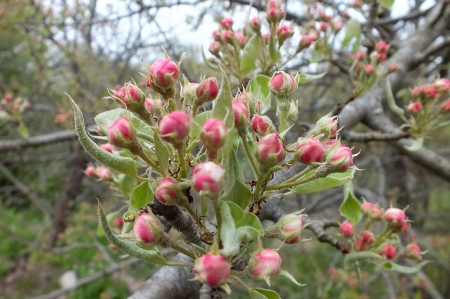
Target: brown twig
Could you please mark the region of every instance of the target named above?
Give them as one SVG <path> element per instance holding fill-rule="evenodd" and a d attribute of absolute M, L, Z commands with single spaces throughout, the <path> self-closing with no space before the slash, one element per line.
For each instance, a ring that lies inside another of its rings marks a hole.
<path fill-rule="evenodd" d="M 391 141 L 409 137 L 409 132 L 404 132 L 402 131 L 390 133 L 384 133 L 377 131 L 363 133 L 344 130 L 340 132 L 342 139 L 349 141 L 367 142 L 374 141 Z"/>

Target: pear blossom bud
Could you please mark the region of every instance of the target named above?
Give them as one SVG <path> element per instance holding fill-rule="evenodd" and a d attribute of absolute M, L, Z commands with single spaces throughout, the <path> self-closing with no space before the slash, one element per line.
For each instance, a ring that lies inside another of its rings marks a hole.
<path fill-rule="evenodd" d="M 159 124 L 159 131 L 162 139 L 172 144 L 176 149 L 181 148 L 184 144 L 184 140 L 188 135 L 190 130 L 191 124 L 191 117 L 186 113 L 182 111 L 177 110 L 167 115 L 162 118 Z"/>
<path fill-rule="evenodd" d="M 225 171 L 222 167 L 211 161 L 206 161 L 208 162 L 203 162 L 194 167 L 192 174 L 192 179 L 194 184 L 194 188 L 199 192 L 206 193 L 213 196 L 217 195 L 221 192 L 222 188 L 223 178 L 224 180 Z"/>
<path fill-rule="evenodd" d="M 133 146 L 137 143 L 136 134 L 135 130 L 130 121 L 130 120 L 124 117 L 120 117 L 114 121 L 108 130 L 108 137 L 111 143 L 117 146 L 124 148 L 129 148 Z"/>
<path fill-rule="evenodd" d="M 260 280 L 267 280 L 274 277 L 278 272 L 280 268 L 282 260 L 279 254 L 274 250 L 269 248 L 265 248 L 265 249 L 258 251 L 252 253 L 248 263 L 248 268 L 249 272 L 255 279 Z"/>
<path fill-rule="evenodd" d="M 368 201 L 364 202 L 361 206 L 362 213 L 367 216 L 371 210 L 374 206 L 374 204 L 370 202 L 366 202 Z"/>
<path fill-rule="evenodd" d="M 358 238 L 355 243 L 356 250 L 357 248 L 358 250 L 359 251 L 364 251 L 365 247 L 365 243 L 363 239 L 362 238 Z"/>
<path fill-rule="evenodd" d="M 231 265 L 226 258 L 220 255 L 215 255 L 211 253 L 208 253 L 203 255 L 195 261 L 194 269 L 194 273 L 196 273 L 196 277 L 200 282 L 205 283 L 213 287 L 219 286 L 225 283 L 229 276 L 230 275 Z"/>
<path fill-rule="evenodd" d="M 202 125 L 201 132 L 201 139 L 203 143 L 207 149 L 212 151 L 216 151 L 221 148 L 224 144 L 227 131 L 226 127 L 222 120 L 214 118 L 210 118 Z"/>
<path fill-rule="evenodd" d="M 389 244 L 387 244 L 383 246 L 380 252 L 380 256 L 381 255 L 385 257 L 390 260 L 391 259 L 395 258 L 396 254 L 397 254 L 396 249 L 395 247 Z"/>
<path fill-rule="evenodd" d="M 13 95 L 10 93 L 8 93 L 4 95 L 4 99 L 8 100 L 6 101 L 11 101 L 13 99 Z"/>
<path fill-rule="evenodd" d="M 227 30 L 222 33 L 222 40 L 226 42 L 226 43 L 233 44 L 235 37 L 234 33 L 232 32 L 234 31 Z"/>
<path fill-rule="evenodd" d="M 251 28 L 255 33 L 259 33 L 261 28 L 261 19 L 258 17 L 253 17 L 255 18 L 251 19 L 249 23 Z"/>
<path fill-rule="evenodd" d="M 289 214 L 284 216 L 278 221 L 276 225 L 278 229 L 280 234 L 284 239 L 285 243 L 289 244 L 293 244 L 298 242 L 300 238 L 304 223 L 304 219 L 303 215 L 293 214 Z"/>
<path fill-rule="evenodd" d="M 152 99 L 146 98 L 145 101 L 145 105 L 146 109 L 149 113 L 159 115 L 160 111 L 159 109 L 163 107 L 164 104 L 163 103 L 160 99 Z"/>
<path fill-rule="evenodd" d="M 407 217 L 404 211 L 400 209 L 396 208 L 390 208 L 386 210 L 385 214 L 385 218 L 387 222 L 395 224 L 402 224 L 407 221 Z"/>
<path fill-rule="evenodd" d="M 155 191 L 155 197 L 162 203 L 166 205 L 176 205 L 179 201 L 181 189 L 179 185 L 178 181 L 171 177 L 167 177 L 163 179 L 159 182 L 158 186 Z"/>
<path fill-rule="evenodd" d="M 276 3 L 274 7 L 274 5 L 271 6 L 271 3 L 273 3 L 276 1 L 270 1 L 266 13 L 266 19 L 268 22 L 269 23 L 274 23 L 276 24 L 285 17 L 285 11 L 281 10 L 279 3 Z"/>
<path fill-rule="evenodd" d="M 426 90 L 426 94 L 429 98 L 434 99 L 438 97 L 439 97 L 440 93 L 437 89 L 430 85 L 428 85 Z"/>
<path fill-rule="evenodd" d="M 336 33 L 338 32 L 343 28 L 344 24 L 342 20 L 337 19 L 333 19 L 332 23 L 331 24 L 334 32 Z"/>
<path fill-rule="evenodd" d="M 282 162 L 285 156 L 285 151 L 283 146 L 283 142 L 279 138 L 278 134 L 272 133 L 259 140 L 256 151 L 256 157 L 261 164 L 265 168 L 269 168 L 274 166 Z"/>
<path fill-rule="evenodd" d="M 215 41 L 213 41 L 209 46 L 208 51 L 209 49 L 209 52 L 215 56 L 218 56 L 221 49 L 221 44 L 219 42 Z"/>
<path fill-rule="evenodd" d="M 323 10 L 319 10 L 317 13 L 317 19 L 320 21 L 326 21 L 327 17 L 325 11 Z"/>
<path fill-rule="evenodd" d="M 450 112 L 450 99 L 449 99 L 445 101 L 444 101 L 441 106 L 441 111 L 446 112 L 446 113 Z"/>
<path fill-rule="evenodd" d="M 352 237 L 354 233 L 354 229 L 353 224 L 347 221 L 346 221 L 340 225 L 340 231 L 341 235 L 345 237 L 346 238 L 350 238 Z"/>
<path fill-rule="evenodd" d="M 279 71 L 274 73 L 269 83 L 269 88 L 272 94 L 279 100 L 286 100 L 291 98 L 298 87 L 298 84 L 293 76 L 282 71 Z"/>
<path fill-rule="evenodd" d="M 125 89 L 126 89 L 126 93 L 125 97 L 127 98 L 127 102 L 131 105 L 129 106 L 133 106 L 133 104 L 131 103 L 137 104 L 141 104 L 143 103 L 145 99 L 145 95 L 144 94 L 137 86 L 133 86 L 132 84 L 126 84 Z"/>
<path fill-rule="evenodd" d="M 390 64 L 390 65 L 388 69 L 388 73 L 392 73 L 397 71 L 398 69 L 398 64 L 394 62 L 395 63 Z"/>
<path fill-rule="evenodd" d="M 263 34 L 262 37 L 265 44 L 266 45 L 268 44 L 270 36 L 269 33 L 265 33 L 267 34 Z"/>
<path fill-rule="evenodd" d="M 378 62 L 382 62 L 387 60 L 387 56 L 386 53 L 377 53 L 375 57 L 376 61 Z"/>
<path fill-rule="evenodd" d="M 324 154 L 324 149 L 321 143 L 318 139 L 312 138 L 299 138 L 297 144 L 295 148 L 295 156 L 300 162 L 305 164 L 309 164 L 314 162 L 317 163 L 321 162 Z"/>
<path fill-rule="evenodd" d="M 365 230 L 367 231 L 364 231 L 361 235 L 361 237 L 366 244 L 371 244 L 375 241 L 375 237 L 373 233 L 369 231 Z"/>
<path fill-rule="evenodd" d="M 266 116 L 255 115 L 252 119 L 252 127 L 254 131 L 259 135 L 257 136 L 263 137 L 271 133 L 275 132 L 275 127 L 272 122 L 270 118 Z"/>
<path fill-rule="evenodd" d="M 367 64 L 366 66 L 365 64 L 365 72 L 367 75 L 371 75 L 373 73 L 374 69 L 372 65 L 371 64 Z"/>
<path fill-rule="evenodd" d="M 415 260 L 421 259 L 421 250 L 418 244 L 414 243 L 410 243 L 412 244 L 408 244 L 405 250 L 405 256 L 408 258 Z"/>
<path fill-rule="evenodd" d="M 96 176 L 95 169 L 95 167 L 91 165 L 88 165 L 85 170 L 85 174 L 90 177 L 92 177 Z"/>
<path fill-rule="evenodd" d="M 364 51 L 359 51 L 354 55 L 354 59 L 357 60 L 363 60 L 366 56 L 366 52 Z"/>
<path fill-rule="evenodd" d="M 235 126 L 237 127 L 241 127 L 246 125 L 246 119 L 250 118 L 249 117 L 249 113 L 247 108 L 243 103 L 238 101 L 234 101 L 232 104 L 233 111 L 234 117 Z"/>
<path fill-rule="evenodd" d="M 129 106 L 128 99 L 126 96 L 126 91 L 125 87 L 121 87 L 119 90 L 115 91 L 114 96 L 117 102 L 117 99 L 119 99 L 124 102 L 124 103 L 127 107 Z"/>
<path fill-rule="evenodd" d="M 382 41 L 380 41 L 376 44 L 375 49 L 376 51 L 380 53 L 386 53 L 389 47 L 389 46 L 386 42 Z"/>
<path fill-rule="evenodd" d="M 309 136 L 315 136 L 323 134 L 327 140 L 328 139 L 333 137 L 337 134 L 338 128 L 338 124 L 336 120 L 336 117 L 331 117 L 327 115 L 318 120 L 314 129 L 310 132 Z"/>
<path fill-rule="evenodd" d="M 289 122 L 293 122 L 297 120 L 298 116 L 298 102 L 292 101 L 291 101 L 287 115 L 287 121 Z M 279 115 L 281 115 L 280 113 Z"/>
<path fill-rule="evenodd" d="M 422 104 L 420 102 L 416 101 L 417 102 L 413 102 L 408 105 L 407 109 L 410 114 L 416 114 L 421 112 L 422 108 Z"/>
<path fill-rule="evenodd" d="M 216 98 L 219 92 L 219 88 L 218 86 L 217 79 L 213 77 L 201 81 L 196 89 L 196 93 L 197 97 L 195 101 L 198 105 L 202 105 L 204 103 L 212 101 Z"/>
<path fill-rule="evenodd" d="M 112 176 L 111 172 L 109 168 L 102 166 L 100 166 L 95 169 L 95 174 L 99 179 L 99 180 L 103 181 L 107 181 L 111 179 L 112 177 Z"/>
<path fill-rule="evenodd" d="M 281 25 L 277 28 L 276 33 L 276 34 L 278 38 L 278 42 L 279 46 L 283 45 L 284 41 L 289 38 L 293 36 L 294 32 L 294 28 L 286 25 Z"/>
<path fill-rule="evenodd" d="M 115 149 L 110 143 L 104 143 L 106 144 L 101 144 L 100 147 L 106 151 L 111 153 L 116 150 Z"/>
<path fill-rule="evenodd" d="M 180 74 L 179 68 L 177 64 L 173 61 L 169 59 L 156 60 L 150 67 L 149 70 L 149 75 L 152 83 L 159 88 L 164 89 L 169 88 L 174 86 L 178 79 Z"/>
<path fill-rule="evenodd" d="M 158 243 L 161 237 L 162 233 L 162 226 L 160 222 L 153 214 L 147 213 L 142 213 L 135 222 L 133 230 L 135 238 L 138 242 L 146 244 L 148 246 L 152 246 Z"/>
<path fill-rule="evenodd" d="M 317 41 L 319 38 L 319 33 L 317 31 L 313 30 L 309 32 L 309 36 L 311 37 L 313 41 Z"/>
<path fill-rule="evenodd" d="M 328 28 L 328 23 L 322 22 L 321 21 L 319 28 L 320 31 L 325 32 Z"/>
<path fill-rule="evenodd" d="M 361 8 L 362 6 L 362 2 L 359 0 L 355 0 L 351 3 L 351 7 L 357 8 Z"/>
<path fill-rule="evenodd" d="M 302 50 L 307 48 L 310 47 L 313 41 L 313 40 L 312 36 L 308 35 L 303 35 L 297 47 L 297 52 L 301 52 Z"/>
<path fill-rule="evenodd" d="M 225 30 L 231 30 L 233 24 L 233 20 L 230 18 L 223 18 L 220 23 L 220 26 Z"/>
<path fill-rule="evenodd" d="M 446 78 L 440 78 L 442 79 L 437 79 L 434 83 L 434 87 L 440 92 L 445 93 L 449 93 L 450 91 L 450 80 Z"/>
<path fill-rule="evenodd" d="M 333 166 L 335 170 L 335 171 L 344 172 L 353 164 L 353 159 L 352 152 L 350 148 L 343 146 L 345 147 L 339 147 L 333 151 L 328 154 L 327 159 Z"/>
<path fill-rule="evenodd" d="M 220 42 L 221 40 L 221 34 L 219 30 L 214 30 L 212 36 L 213 34 L 213 39 L 216 41 Z"/>
<path fill-rule="evenodd" d="M 341 14 L 343 18 L 349 18 L 349 16 L 348 11 L 342 11 L 342 13 Z"/>
<path fill-rule="evenodd" d="M 244 48 L 249 38 L 242 33 L 244 32 L 238 31 L 240 32 L 236 32 L 235 35 L 236 39 L 238 43 L 241 48 Z"/>
<path fill-rule="evenodd" d="M 376 221 L 379 221 L 384 219 L 384 211 L 376 206 L 374 206 L 369 212 L 368 217 Z"/>
<path fill-rule="evenodd" d="M 119 228 L 123 226 L 124 220 L 123 222 L 123 218 L 119 217 L 115 219 L 114 224 L 115 227 L 119 227 Z"/>
<path fill-rule="evenodd" d="M 409 224 L 408 222 L 404 222 L 400 224 L 399 224 L 395 227 L 394 228 L 394 232 L 402 233 L 406 233 L 409 229 Z"/>

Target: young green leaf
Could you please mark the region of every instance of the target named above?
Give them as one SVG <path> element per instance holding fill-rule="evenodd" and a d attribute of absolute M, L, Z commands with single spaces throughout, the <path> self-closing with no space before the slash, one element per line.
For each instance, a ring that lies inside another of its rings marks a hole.
<path fill-rule="evenodd" d="M 404 274 L 414 274 L 421 270 L 429 261 L 424 261 L 411 267 L 399 265 L 390 261 L 385 261 L 382 265 L 383 268 L 387 270 L 396 272 Z"/>
<path fill-rule="evenodd" d="M 169 164 L 170 152 L 165 142 L 160 138 L 159 134 L 155 134 L 154 137 L 155 152 L 161 169 L 167 169 Z"/>
<path fill-rule="evenodd" d="M 292 190 L 293 193 L 298 194 L 306 194 L 321 191 L 326 189 L 335 187 L 343 185 L 348 182 L 352 180 L 355 172 L 357 169 L 353 167 L 342 173 L 333 173 L 324 178 L 320 178 L 295 187 Z M 311 171 L 301 178 L 311 176 L 315 171 Z"/>
<path fill-rule="evenodd" d="M 240 65 L 241 71 L 243 75 L 246 75 L 253 70 L 257 59 L 259 56 L 261 51 L 262 41 L 261 37 L 259 35 L 255 34 L 248 40 L 248 41 L 244 47 L 242 56 L 240 58 Z"/>
<path fill-rule="evenodd" d="M 297 76 L 295 76 L 297 79 L 297 84 L 299 84 L 299 85 L 308 83 L 322 78 L 328 73 L 326 72 L 322 72 L 324 73 L 314 74 L 301 73 Z"/>
<path fill-rule="evenodd" d="M 28 139 L 29 137 L 29 132 L 27 127 L 22 121 L 18 127 L 17 126 L 17 131 L 24 139 Z"/>
<path fill-rule="evenodd" d="M 358 201 L 353 193 L 353 186 L 350 180 L 349 182 L 344 185 L 344 200 L 339 209 L 341 215 L 349 220 L 351 223 L 356 224 L 360 221 L 363 215 L 362 214 L 361 205 L 359 201 Z"/>
<path fill-rule="evenodd" d="M 392 9 L 391 8 L 393 5 L 395 1 L 396 0 L 379 0 L 379 4 L 383 7 L 388 9 Z"/>
<path fill-rule="evenodd" d="M 150 187 L 148 182 L 142 182 L 141 184 L 135 187 L 131 193 L 129 210 L 136 212 L 141 208 L 146 206 L 149 203 L 153 201 L 154 195 L 153 191 Z"/>
<path fill-rule="evenodd" d="M 198 136 L 201 132 L 201 127 L 205 121 L 211 118 L 211 111 L 206 111 L 196 115 L 195 119 L 195 123 L 197 123 L 192 126 L 189 136 L 189 137 L 191 140 Z"/>
<path fill-rule="evenodd" d="M 369 251 L 362 251 L 360 252 L 352 252 L 346 255 L 345 254 L 344 263 L 344 268 L 345 270 L 349 270 L 354 267 L 357 262 L 360 261 L 375 262 L 383 260 L 385 261 L 385 258 L 373 252 Z"/>
<path fill-rule="evenodd" d="M 257 98 L 261 99 L 261 113 L 263 114 L 270 110 L 271 106 L 271 95 L 270 91 L 269 86 L 270 77 L 263 75 L 257 75 L 257 76 L 253 78 L 249 81 L 247 89 L 254 94 Z"/>
<path fill-rule="evenodd" d="M 359 22 L 355 19 L 350 19 L 347 23 L 345 29 L 345 37 L 343 41 L 343 45 L 344 47 L 348 45 L 353 38 L 358 38 L 361 34 L 361 26 Z"/>
<path fill-rule="evenodd" d="M 265 289 L 261 288 L 253 288 L 249 290 L 249 292 L 251 299 L 281 299 L 281 298 L 278 293 L 272 290 Z"/>
<path fill-rule="evenodd" d="M 225 182 L 224 193 L 221 198 L 222 200 L 226 201 L 230 201 L 235 203 L 243 209 L 247 207 L 250 201 L 251 197 L 251 192 L 249 188 L 246 184 L 241 170 L 234 150 L 232 150 L 230 154 L 226 168 L 227 177 Z"/>

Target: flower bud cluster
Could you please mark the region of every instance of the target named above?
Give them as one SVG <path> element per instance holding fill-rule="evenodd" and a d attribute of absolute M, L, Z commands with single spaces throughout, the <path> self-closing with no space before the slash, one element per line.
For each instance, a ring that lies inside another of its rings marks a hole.
<path fill-rule="evenodd" d="M 107 167 L 103 166 L 99 166 L 95 167 L 92 165 L 88 165 L 85 170 L 84 173 L 89 177 L 91 177 L 97 179 L 101 181 L 111 181 L 112 179 L 112 175 L 111 170 Z"/>

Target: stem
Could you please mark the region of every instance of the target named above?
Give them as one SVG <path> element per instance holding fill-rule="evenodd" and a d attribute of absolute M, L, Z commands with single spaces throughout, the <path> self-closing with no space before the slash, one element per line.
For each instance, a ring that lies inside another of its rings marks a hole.
<path fill-rule="evenodd" d="M 204 228 L 203 225 L 199 219 L 196 213 L 189 203 L 187 199 L 188 198 L 184 198 L 182 204 L 182 205 L 188 212 L 195 221 L 197 224 L 202 230 L 203 232 Z"/>
<path fill-rule="evenodd" d="M 259 171 L 254 159 L 254 157 L 251 153 L 246 136 L 244 135 L 242 135 L 240 136 L 244 146 L 246 156 L 250 163 L 252 168 L 256 178 L 257 177 L 259 176 Z"/>
<path fill-rule="evenodd" d="M 195 116 L 197 115 L 197 111 L 199 107 L 199 105 L 195 102 L 195 98 L 194 100 L 194 103 L 192 107 L 192 116 L 195 120 Z"/>
<path fill-rule="evenodd" d="M 372 248 L 376 248 L 377 247 L 382 243 L 386 236 L 390 235 L 392 233 L 392 229 L 387 225 L 386 225 L 382 233 L 380 233 L 373 244 L 372 243 Z"/>
<path fill-rule="evenodd" d="M 181 168 L 180 174 L 181 178 L 186 178 L 187 176 L 187 172 L 186 163 L 184 157 L 184 146 L 181 147 L 177 149 L 179 160 L 179 164 Z"/>
<path fill-rule="evenodd" d="M 172 242 L 172 241 L 167 245 L 170 247 L 190 257 L 195 260 L 196 258 L 196 256 L 188 250 L 179 245 L 175 242 Z"/>
<path fill-rule="evenodd" d="M 289 183 L 294 181 L 298 179 L 308 172 L 312 170 L 312 169 L 316 167 L 310 166 L 309 166 L 307 167 L 299 173 L 288 179 L 284 182 L 281 184 Z"/>
<path fill-rule="evenodd" d="M 258 201 L 260 196 L 262 184 L 265 180 L 267 176 L 267 174 L 261 174 L 258 178 L 255 190 L 253 194 L 254 194 L 254 197 L 253 202 Z"/>
<path fill-rule="evenodd" d="M 155 170 L 166 175 L 163 170 L 160 169 L 153 160 L 150 159 L 145 153 L 142 148 L 137 153 L 140 158 L 141 158 L 150 166 Z"/>
<path fill-rule="evenodd" d="M 213 198 L 212 200 L 216 216 L 217 224 L 217 234 L 219 242 L 220 242 L 221 228 L 222 222 L 221 211 L 220 213 L 219 199 L 217 198 Z"/>
<path fill-rule="evenodd" d="M 323 176 L 317 172 L 312 175 L 312 176 L 293 182 L 278 185 L 274 185 L 268 186 L 265 188 L 268 190 L 279 190 L 296 186 L 313 180 L 319 178 Z"/>

